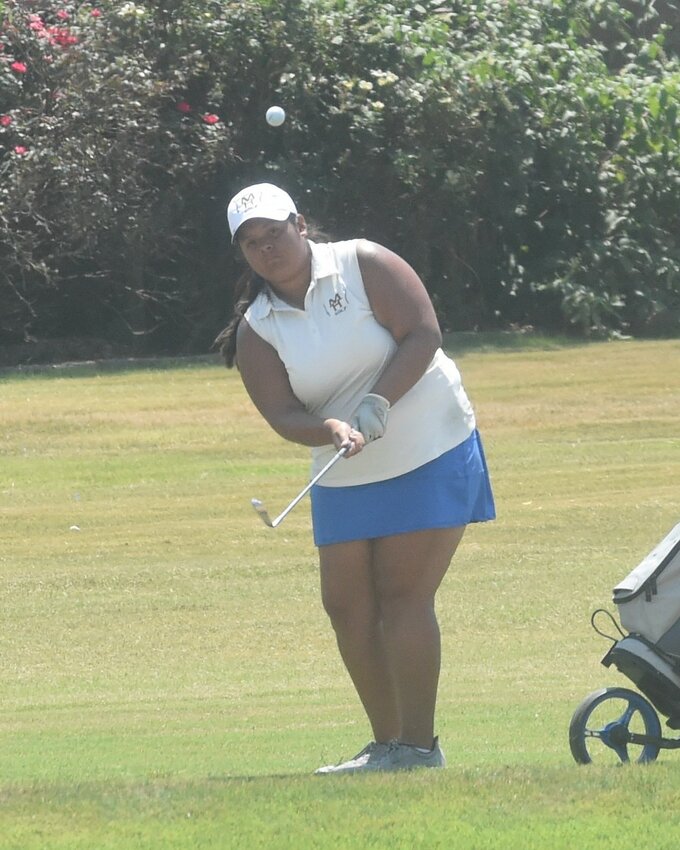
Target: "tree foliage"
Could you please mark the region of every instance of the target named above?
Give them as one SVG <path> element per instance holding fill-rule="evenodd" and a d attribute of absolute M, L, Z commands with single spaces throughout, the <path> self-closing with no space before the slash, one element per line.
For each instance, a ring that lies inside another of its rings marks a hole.
<path fill-rule="evenodd" d="M 680 328 L 680 77 L 676 4 L 604 0 L 437 0 L 374 2 L 363 0 L 168 0 L 72 2 L 61 0 L 5 0 L 0 29 L 0 344 L 58 337 L 98 337 L 122 351 L 204 351 L 226 318 L 236 266 L 227 239 L 223 205 L 247 181 L 269 179 L 285 185 L 308 213 L 338 236 L 364 235 L 384 242 L 406 256 L 424 277 L 446 329 L 466 329 L 528 324 L 550 329 L 570 327 L 580 334 L 677 332 Z M 264 123 L 264 111 L 274 102 L 285 106 L 289 120 L 277 130 Z"/>

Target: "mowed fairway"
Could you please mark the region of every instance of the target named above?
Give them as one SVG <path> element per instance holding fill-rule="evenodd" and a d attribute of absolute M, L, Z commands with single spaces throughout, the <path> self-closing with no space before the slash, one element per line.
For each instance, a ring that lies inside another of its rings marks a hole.
<path fill-rule="evenodd" d="M 602 686 L 631 683 L 598 663 L 610 645 L 589 627 L 592 609 L 611 606 L 611 589 L 680 519 L 680 341 L 621 342 L 574 346 L 464 347 L 454 338 L 449 342 L 477 411 L 497 496 L 498 521 L 470 528 L 439 596 L 444 656 L 437 727 L 450 764 L 446 771 L 363 777 L 319 778 L 309 775 L 320 764 L 354 754 L 370 737 L 320 604 L 307 500 L 276 531 L 264 527 L 250 506 L 251 497 L 261 498 L 274 516 L 307 482 L 307 452 L 274 436 L 253 409 L 236 374 L 211 363 L 142 368 L 54 370 L 51 374 L 0 375 L 0 848 L 22 850 L 191 850 L 195 848 L 514 848 L 598 848 L 677 848 L 680 832 L 680 753 L 666 752 L 650 767 L 575 766 L 566 736 L 572 711 L 586 694 Z"/>

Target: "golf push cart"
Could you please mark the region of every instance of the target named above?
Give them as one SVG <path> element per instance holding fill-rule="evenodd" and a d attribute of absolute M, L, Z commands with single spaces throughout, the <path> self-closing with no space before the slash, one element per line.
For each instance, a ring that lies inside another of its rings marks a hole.
<path fill-rule="evenodd" d="M 602 660 L 604 667 L 613 666 L 630 679 L 641 693 L 622 687 L 603 688 L 588 695 L 573 713 L 569 729 L 570 748 L 575 760 L 582 764 L 611 761 L 617 763 L 634 761 L 641 763 L 655 761 L 661 749 L 680 749 L 680 738 L 663 738 L 659 714 L 665 715 L 668 729 L 680 731 L 680 524 L 678 524 L 613 591 L 613 602 L 618 606 L 622 629 L 611 614 L 602 608 L 594 612 L 591 621 L 594 629 L 613 644 Z M 619 634 L 615 638 L 597 626 L 602 618 L 607 618 Z"/>

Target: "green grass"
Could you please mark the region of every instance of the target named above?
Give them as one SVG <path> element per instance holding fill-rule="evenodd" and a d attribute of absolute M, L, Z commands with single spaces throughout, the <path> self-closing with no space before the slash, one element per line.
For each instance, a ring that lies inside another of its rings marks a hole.
<path fill-rule="evenodd" d="M 260 524 L 248 501 L 256 495 L 276 512 L 302 487 L 308 470 L 306 449 L 285 443 L 267 429 L 248 402 L 237 375 L 211 363 L 79 368 L 0 375 L 0 849 L 5 850 L 260 848 L 631 848 L 677 845 L 678 755 L 664 752 L 650 768 L 577 767 L 570 756 L 566 733 L 572 712 L 589 690 L 629 681 L 598 663 L 609 645 L 589 628 L 591 611 L 610 604 L 611 589 L 680 519 L 680 341 L 580 344 L 486 339 L 481 346 L 456 336 L 448 340 L 477 410 L 495 486 L 498 521 L 470 528 L 438 598 L 445 654 L 437 725 L 450 763 L 446 772 L 322 780 L 309 775 L 318 764 L 359 750 L 369 734 L 318 600 L 318 581 L 307 506 L 302 503 L 275 532 Z"/>

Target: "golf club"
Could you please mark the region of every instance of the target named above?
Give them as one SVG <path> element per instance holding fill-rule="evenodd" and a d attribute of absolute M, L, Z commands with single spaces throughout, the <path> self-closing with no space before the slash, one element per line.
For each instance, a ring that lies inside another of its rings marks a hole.
<path fill-rule="evenodd" d="M 288 514 L 309 491 L 335 463 L 348 452 L 351 446 L 343 446 L 335 455 L 305 487 L 285 509 L 272 521 L 266 509 L 261 501 L 255 498 L 251 499 L 251 503 L 265 524 L 272 528 L 276 528 Z"/>

